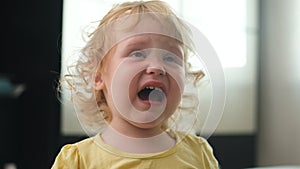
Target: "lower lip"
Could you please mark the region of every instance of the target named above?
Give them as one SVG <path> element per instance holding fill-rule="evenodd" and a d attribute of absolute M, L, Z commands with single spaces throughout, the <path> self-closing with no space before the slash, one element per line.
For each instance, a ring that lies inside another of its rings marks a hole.
<path fill-rule="evenodd" d="M 155 101 L 143 100 L 139 98 L 139 99 L 143 104 L 155 106 L 161 106 L 163 103 L 163 101 Z"/>

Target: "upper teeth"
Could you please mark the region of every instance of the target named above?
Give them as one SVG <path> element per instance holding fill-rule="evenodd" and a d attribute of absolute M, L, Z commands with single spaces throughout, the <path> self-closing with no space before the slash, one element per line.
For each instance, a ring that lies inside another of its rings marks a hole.
<path fill-rule="evenodd" d="M 150 86 L 146 86 L 145 89 L 156 90 L 162 91 L 162 89 L 158 87 Z"/>

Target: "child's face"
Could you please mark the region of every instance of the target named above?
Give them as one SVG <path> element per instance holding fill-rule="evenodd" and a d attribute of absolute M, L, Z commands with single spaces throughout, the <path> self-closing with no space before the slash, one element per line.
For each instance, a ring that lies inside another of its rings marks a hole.
<path fill-rule="evenodd" d="M 103 65 L 102 71 L 96 80 L 96 90 L 103 90 L 107 103 L 112 113 L 112 121 L 117 120 L 126 121 L 137 127 L 148 128 L 159 126 L 172 115 L 179 105 L 184 86 L 184 75 L 183 52 L 178 42 L 170 37 L 160 35 L 148 34 L 144 34 L 131 37 L 117 44 L 114 48 L 113 54 L 107 56 L 106 61 Z"/>

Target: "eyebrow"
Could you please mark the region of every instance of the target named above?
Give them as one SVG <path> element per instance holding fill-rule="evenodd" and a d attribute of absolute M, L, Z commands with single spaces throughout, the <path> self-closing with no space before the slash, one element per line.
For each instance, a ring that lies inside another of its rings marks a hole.
<path fill-rule="evenodd" d="M 128 42 L 127 46 L 131 46 L 142 45 L 147 45 L 148 41 L 149 43 L 150 38 L 149 37 L 145 37 L 137 36 L 139 37 L 135 37 L 127 39 L 128 40 L 127 44 Z"/>
<path fill-rule="evenodd" d="M 181 57 L 183 57 L 183 53 L 182 48 L 179 42 L 176 41 L 176 39 L 173 39 L 169 37 L 165 37 L 161 42 L 163 43 L 161 44 L 167 44 L 167 48 L 171 50 L 169 51 Z M 138 36 L 131 38 L 127 39 L 128 41 L 126 46 L 130 48 L 134 48 L 137 47 L 137 48 L 148 45 L 149 41 L 153 40 L 152 39 L 151 37 L 145 36 Z"/>

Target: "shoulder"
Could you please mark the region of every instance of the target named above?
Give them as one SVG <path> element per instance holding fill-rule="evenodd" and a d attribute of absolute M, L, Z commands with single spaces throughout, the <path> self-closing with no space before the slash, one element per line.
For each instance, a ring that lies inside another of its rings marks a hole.
<path fill-rule="evenodd" d="M 186 140 L 192 143 L 198 144 L 203 148 L 210 150 L 208 151 L 213 151 L 212 147 L 211 146 L 207 140 L 207 139 L 204 138 L 196 135 L 195 135 L 190 134 L 186 136 Z"/>
<path fill-rule="evenodd" d="M 199 145 L 202 146 L 209 146 L 209 144 L 207 140 L 205 138 L 197 136 L 198 135 L 192 134 L 188 134 L 181 132 L 176 132 L 177 138 L 181 141 L 185 142 L 189 144 L 197 144 L 199 147 Z"/>
<path fill-rule="evenodd" d="M 67 144 L 65 145 L 61 148 L 60 153 L 63 154 L 68 155 L 81 153 L 81 151 L 85 149 L 89 149 L 90 146 L 91 148 L 94 144 L 93 137 L 89 138 L 87 138 L 85 139 L 72 144 Z"/>
<path fill-rule="evenodd" d="M 190 155 L 193 154 L 199 159 L 200 158 L 202 162 L 205 166 L 209 166 L 211 168 L 218 168 L 218 162 L 214 154 L 213 148 L 205 138 L 195 135 L 191 134 L 188 134 L 178 133 L 179 136 L 183 138 L 182 139 L 180 143 L 180 146 L 183 151 L 181 151 Z"/>
<path fill-rule="evenodd" d="M 192 148 L 193 151 L 207 151 L 212 153 L 213 151 L 212 147 L 211 146 L 205 138 L 197 136 L 198 135 L 189 134 L 177 133 L 179 140 L 177 141 L 181 142 L 182 146 L 185 146 L 185 148 Z"/>
<path fill-rule="evenodd" d="M 78 168 L 79 157 L 78 150 L 77 146 L 74 144 L 68 144 L 64 146 L 63 146 L 58 154 L 55 159 L 54 163 L 51 168 L 52 169 L 63 169 L 74 168 L 74 169 Z"/>
<path fill-rule="evenodd" d="M 85 147 L 89 147 L 89 145 L 93 142 L 91 138 L 90 138 L 71 144 L 67 144 L 62 147 L 59 152 L 55 159 L 54 163 L 51 169 L 66 169 L 70 168 L 74 169 L 79 168 L 80 158 L 81 158 L 81 154 L 80 150 Z"/>

